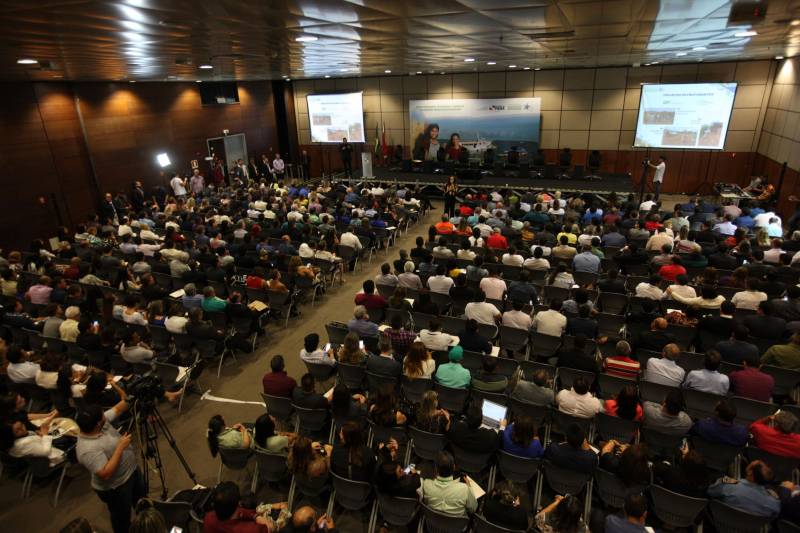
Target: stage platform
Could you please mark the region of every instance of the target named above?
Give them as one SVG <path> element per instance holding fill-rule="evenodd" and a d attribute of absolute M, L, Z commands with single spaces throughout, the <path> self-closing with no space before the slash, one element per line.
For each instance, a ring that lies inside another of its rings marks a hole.
<path fill-rule="evenodd" d="M 623 194 L 634 193 L 634 185 L 630 177 L 626 175 L 618 175 L 604 176 L 599 179 L 592 180 L 571 178 L 557 179 L 506 177 L 499 177 L 488 175 L 476 180 L 460 178 L 458 182 L 460 189 L 511 189 L 519 191 L 548 191 L 577 192 L 604 195 L 615 193 L 619 195 Z M 371 182 L 392 183 L 433 188 L 441 188 L 445 183 L 448 175 L 441 173 L 404 172 L 383 168 L 374 168 L 374 178 L 365 180 Z"/>

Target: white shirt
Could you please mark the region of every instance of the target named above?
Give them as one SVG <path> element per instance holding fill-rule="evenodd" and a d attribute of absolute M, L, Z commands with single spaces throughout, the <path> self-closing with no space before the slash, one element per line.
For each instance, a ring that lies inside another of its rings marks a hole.
<path fill-rule="evenodd" d="M 475 252 L 472 251 L 468 249 L 459 249 L 456 255 L 457 258 L 460 259 L 471 260 L 469 261 L 474 260 L 475 256 L 476 256 Z"/>
<path fill-rule="evenodd" d="M 522 255 L 516 254 L 505 253 L 502 257 L 502 264 L 506 265 L 515 266 L 521 267 L 524 263 L 524 259 Z"/>
<path fill-rule="evenodd" d="M 65 455 L 63 451 L 53 446 L 52 443 L 54 437 L 49 435 L 41 436 L 30 431 L 27 436 L 15 439 L 12 447 L 9 451 L 9 455 L 17 458 L 26 457 L 48 457 L 50 466 L 54 466 L 64 461 Z"/>
<path fill-rule="evenodd" d="M 642 202 L 639 207 L 639 211 L 645 213 L 650 211 L 653 205 L 655 205 L 655 202 L 651 200 L 647 200 Z"/>
<path fill-rule="evenodd" d="M 524 268 L 532 270 L 549 270 L 550 264 L 548 260 L 543 258 L 529 258 L 524 261 L 523 266 Z"/>
<path fill-rule="evenodd" d="M 757 227 L 767 227 L 771 218 L 778 218 L 774 212 L 767 212 L 756 215 L 754 218 L 754 225 Z"/>
<path fill-rule="evenodd" d="M 285 167 L 285 162 L 281 159 L 277 158 L 273 160 L 272 167 L 276 172 L 281 172 L 283 171 Z"/>
<path fill-rule="evenodd" d="M 679 387 L 683 380 L 686 371 L 674 361 L 661 357 L 663 358 L 652 358 L 648 360 L 645 372 L 645 380 L 651 382 L 675 387 Z"/>
<path fill-rule="evenodd" d="M 178 176 L 174 176 L 170 181 L 170 185 L 173 191 L 176 196 L 184 196 L 188 193 L 185 188 L 183 179 Z"/>
<path fill-rule="evenodd" d="M 663 182 L 664 172 L 665 174 L 666 165 L 664 161 L 662 161 L 656 166 L 653 178 L 653 182 Z"/>
<path fill-rule="evenodd" d="M 362 249 L 362 245 L 357 236 L 351 232 L 347 231 L 349 232 L 342 233 L 340 237 L 340 245 L 351 247 L 358 251 Z"/>
<path fill-rule="evenodd" d="M 662 299 L 664 294 L 662 290 L 658 287 L 654 286 L 647 282 L 641 282 L 636 286 L 635 293 L 636 297 L 642 297 L 649 298 L 654 300 L 658 300 Z"/>
<path fill-rule="evenodd" d="M 683 387 L 719 395 L 727 395 L 729 388 L 729 377 L 717 371 L 711 371 L 707 369 L 691 370 L 687 375 Z"/>
<path fill-rule="evenodd" d="M 697 296 L 694 288 L 690 286 L 684 285 L 678 285 L 674 284 L 669 286 L 671 292 L 685 298 L 694 298 Z M 668 297 L 666 292 L 663 293 L 663 299 Z"/>
<path fill-rule="evenodd" d="M 535 249 L 540 248 L 542 249 L 543 258 L 548 257 L 551 255 L 552 249 L 551 247 L 539 245 L 534 245 L 530 246 L 531 254 L 534 254 L 535 250 Z"/>
<path fill-rule="evenodd" d="M 532 324 L 532 319 L 530 315 L 522 311 L 511 310 L 503 313 L 502 320 L 502 324 L 509 327 L 528 330 Z"/>
<path fill-rule="evenodd" d="M 468 319 L 475 319 L 478 323 L 491 325 L 495 323 L 495 317 L 500 315 L 500 311 L 492 304 L 487 302 L 470 302 L 465 307 L 465 317 Z"/>
<path fill-rule="evenodd" d="M 766 263 L 771 263 L 776 264 L 780 263 L 780 256 L 785 253 L 782 249 L 771 248 L 773 249 L 768 250 L 764 252 L 764 257 L 763 261 Z"/>
<path fill-rule="evenodd" d="M 538 333 L 559 337 L 562 335 L 567 324 L 567 317 L 557 311 L 548 309 L 548 310 L 541 311 L 534 316 L 532 326 Z"/>
<path fill-rule="evenodd" d="M 179 334 L 186 333 L 185 327 L 188 321 L 186 317 L 179 315 L 174 315 L 166 318 L 165 323 L 165 329 L 170 332 Z"/>
<path fill-rule="evenodd" d="M 601 400 L 595 397 L 590 393 L 579 395 L 572 389 L 562 389 L 556 396 L 556 401 L 559 411 L 576 417 L 588 419 L 594 417 L 596 414 L 604 412 L 603 404 Z"/>
<path fill-rule="evenodd" d="M 40 365 L 29 361 L 22 361 L 24 362 L 14 364 L 10 362 L 7 367 L 7 375 L 10 380 L 16 383 L 35 383 L 36 374 L 40 371 Z"/>
<path fill-rule="evenodd" d="M 757 310 L 760 302 L 768 299 L 768 297 L 766 293 L 759 291 L 746 290 L 735 293 L 731 299 L 731 301 L 737 308 L 744 309 Z"/>
<path fill-rule="evenodd" d="M 448 294 L 450 289 L 454 286 L 454 281 L 450 278 L 444 275 L 436 275 L 431 277 L 427 280 L 429 291 L 442 294 Z"/>
<path fill-rule="evenodd" d="M 503 295 L 507 289 L 505 281 L 499 278 L 493 277 L 488 277 L 481 280 L 479 286 L 486 296 L 486 298 L 496 300 L 502 300 Z"/>
<path fill-rule="evenodd" d="M 431 351 L 445 351 L 459 342 L 459 338 L 440 331 L 431 331 L 424 329 L 419 332 L 417 340 L 421 342 Z"/>

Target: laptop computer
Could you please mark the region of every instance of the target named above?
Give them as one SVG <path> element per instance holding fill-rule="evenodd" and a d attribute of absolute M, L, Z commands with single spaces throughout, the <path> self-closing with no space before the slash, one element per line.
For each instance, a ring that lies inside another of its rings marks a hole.
<path fill-rule="evenodd" d="M 499 429 L 501 421 L 506 418 L 507 408 L 504 406 L 486 399 L 484 399 L 482 403 L 482 427 L 497 430 Z"/>

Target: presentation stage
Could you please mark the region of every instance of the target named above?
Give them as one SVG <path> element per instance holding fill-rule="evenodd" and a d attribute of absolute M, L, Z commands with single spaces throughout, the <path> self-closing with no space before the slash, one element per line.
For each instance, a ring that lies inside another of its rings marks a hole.
<path fill-rule="evenodd" d="M 307 96 L 307 101 L 312 142 L 327 143 L 340 143 L 345 137 L 350 142 L 360 143 L 365 141 L 362 104 L 362 92 L 339 94 L 313 94 Z"/>
<path fill-rule="evenodd" d="M 634 147 L 723 150 L 737 87 L 737 83 L 696 83 L 694 84 L 664 84 L 642 85 Z"/>

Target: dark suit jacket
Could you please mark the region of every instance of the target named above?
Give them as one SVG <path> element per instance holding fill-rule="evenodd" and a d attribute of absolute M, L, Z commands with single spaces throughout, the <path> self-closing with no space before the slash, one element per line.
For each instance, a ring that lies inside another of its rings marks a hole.
<path fill-rule="evenodd" d="M 743 324 L 749 329 L 751 336 L 764 339 L 781 340 L 783 337 L 786 326 L 786 320 L 772 316 L 752 315 L 744 318 Z"/>
<path fill-rule="evenodd" d="M 585 473 L 592 473 L 598 465 L 598 457 L 593 451 L 573 448 L 567 443 L 556 444 L 552 442 L 545 453 L 545 457 L 558 467 Z"/>
<path fill-rule="evenodd" d="M 329 402 L 325 397 L 315 392 L 309 393 L 305 392 L 302 388 L 296 387 L 292 393 L 292 402 L 299 407 L 310 409 L 329 409 Z"/>
<path fill-rule="evenodd" d="M 380 355 L 370 354 L 368 358 L 366 368 L 368 372 L 389 376 L 399 377 L 402 372 L 402 365 L 396 360 L 394 358 L 384 357 Z"/>
<path fill-rule="evenodd" d="M 500 438 L 498 433 L 491 429 L 481 428 L 474 430 L 468 428 L 465 422 L 459 421 L 451 426 L 450 430 L 447 434 L 447 438 L 453 445 L 465 450 L 479 453 L 494 452 L 499 446 Z"/>

